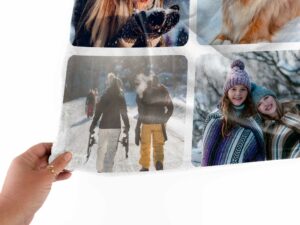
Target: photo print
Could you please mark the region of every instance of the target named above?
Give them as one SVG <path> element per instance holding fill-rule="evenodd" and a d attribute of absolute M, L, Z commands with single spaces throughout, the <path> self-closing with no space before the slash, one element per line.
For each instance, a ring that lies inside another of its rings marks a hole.
<path fill-rule="evenodd" d="M 192 162 L 194 166 L 208 166 L 272 160 L 298 158 L 300 154 L 300 51 L 273 51 L 271 52 L 252 52 L 229 54 L 207 55 L 198 59 L 195 83 L 195 103 L 193 121 Z"/>
<path fill-rule="evenodd" d="M 199 0 L 197 8 L 197 30 L 198 40 L 200 44 L 224 45 L 233 44 L 248 44 L 264 42 L 300 42 L 300 1 L 282 0 L 253 0 L 249 1 L 241 0 Z"/>
<path fill-rule="evenodd" d="M 188 40 L 189 3 L 189 0 L 98 0 L 75 0 L 72 19 L 72 23 L 71 42 L 73 46 L 86 47 L 158 47 L 181 46 L 185 45 Z"/>
<path fill-rule="evenodd" d="M 68 168 L 71 170 L 78 169 L 97 172 L 129 172 L 174 169 L 179 167 L 183 162 L 186 107 L 187 77 L 187 59 L 183 56 L 158 56 L 148 57 L 144 56 L 128 57 L 73 56 L 69 59 L 65 84 L 61 122 L 57 140 L 54 144 L 52 158 L 68 149 L 74 154 Z"/>

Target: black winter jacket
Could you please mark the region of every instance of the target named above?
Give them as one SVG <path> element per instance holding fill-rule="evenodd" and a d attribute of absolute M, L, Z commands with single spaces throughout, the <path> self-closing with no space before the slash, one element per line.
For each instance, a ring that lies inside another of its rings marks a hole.
<path fill-rule="evenodd" d="M 174 107 L 170 96 L 166 87 L 160 84 L 161 85 L 148 87 L 143 93 L 143 97 L 141 98 L 140 99 L 137 95 L 136 101 L 138 106 L 139 118 L 139 122 L 146 124 L 163 124 L 167 123 L 173 112 Z"/>
<path fill-rule="evenodd" d="M 124 96 L 123 95 L 119 95 L 116 93 L 110 88 L 108 88 L 102 96 L 99 102 L 96 106 L 96 111 L 90 128 L 90 132 L 92 129 L 93 131 L 96 126 L 99 119 L 100 119 L 100 121 L 99 128 L 104 129 L 120 129 L 121 127 L 121 123 L 120 116 L 121 116 L 125 126 L 125 129 L 129 129 L 129 121 L 127 113 L 127 108 Z"/>

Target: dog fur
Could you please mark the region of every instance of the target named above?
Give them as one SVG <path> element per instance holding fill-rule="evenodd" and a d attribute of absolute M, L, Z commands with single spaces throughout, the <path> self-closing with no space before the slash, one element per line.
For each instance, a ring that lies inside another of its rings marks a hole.
<path fill-rule="evenodd" d="M 300 0 L 223 0 L 222 3 L 223 17 L 223 21 L 221 33 L 213 40 L 211 44 L 222 44 L 226 41 L 229 41 L 234 44 L 239 44 L 263 42 L 271 42 L 274 34 L 283 27 L 286 23 L 300 15 Z"/>

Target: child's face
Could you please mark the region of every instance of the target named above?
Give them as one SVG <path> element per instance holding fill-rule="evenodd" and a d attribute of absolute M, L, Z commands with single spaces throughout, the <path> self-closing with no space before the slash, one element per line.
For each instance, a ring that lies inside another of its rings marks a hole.
<path fill-rule="evenodd" d="M 236 85 L 228 90 L 228 97 L 231 102 L 234 106 L 241 106 L 239 105 L 243 104 L 247 97 L 248 93 L 248 89 L 243 85 Z"/>
<path fill-rule="evenodd" d="M 276 114 L 277 106 L 276 102 L 273 96 L 268 95 L 264 97 L 259 101 L 257 108 L 260 113 L 272 117 Z"/>
<path fill-rule="evenodd" d="M 155 0 L 133 0 L 134 8 L 141 11 L 145 11 L 153 7 L 154 3 Z"/>

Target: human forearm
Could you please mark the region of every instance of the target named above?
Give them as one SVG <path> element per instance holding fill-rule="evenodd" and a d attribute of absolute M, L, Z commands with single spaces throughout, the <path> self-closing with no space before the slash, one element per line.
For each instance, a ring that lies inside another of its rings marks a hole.
<path fill-rule="evenodd" d="M 124 123 L 124 126 L 127 127 L 125 128 L 129 130 L 130 126 L 129 122 L 129 118 L 128 118 L 127 114 L 121 114 L 122 119 Z"/>
<path fill-rule="evenodd" d="M 51 189 L 53 181 L 56 181 L 68 179 L 72 174 L 64 170 L 68 163 L 72 159 L 72 155 L 70 152 L 66 152 L 60 155 L 49 164 L 48 160 L 51 152 L 52 144 L 50 143 L 42 143 L 32 147 L 17 157 L 13 160 L 7 174 L 0 196 L 0 225 L 29 225 L 35 214 L 43 204 L 47 197 Z"/>
<path fill-rule="evenodd" d="M 33 215 L 24 215 L 23 213 L 22 206 L 19 204 L 6 197 L 1 193 L 0 194 L 0 224 L 3 225 L 29 225 L 33 217 Z"/>

